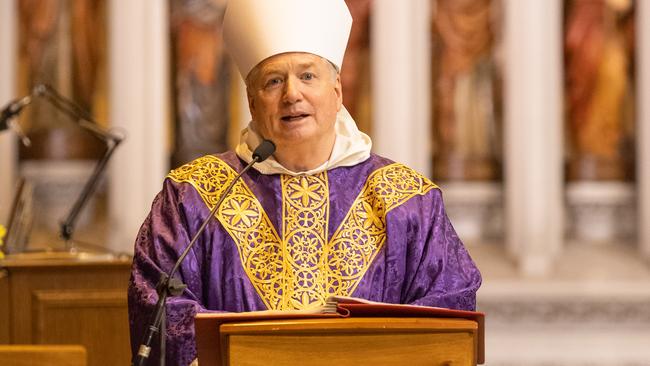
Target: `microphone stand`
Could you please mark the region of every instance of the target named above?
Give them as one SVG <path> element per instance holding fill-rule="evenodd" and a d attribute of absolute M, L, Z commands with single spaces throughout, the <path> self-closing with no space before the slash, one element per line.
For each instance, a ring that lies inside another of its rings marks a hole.
<path fill-rule="evenodd" d="M 106 149 L 102 157 L 98 160 L 90 177 L 85 184 L 80 194 L 74 203 L 68 214 L 60 225 L 60 237 L 64 240 L 67 250 L 71 251 L 75 249 L 71 241 L 74 231 L 74 227 L 79 214 L 95 190 L 101 176 L 110 158 L 117 147 L 122 141 L 124 137 L 103 129 L 98 124 L 84 109 L 72 101 L 62 96 L 53 88 L 46 84 L 38 84 L 32 90 L 31 94 L 19 100 L 9 104 L 2 112 L 3 118 L 9 124 L 8 119 L 18 114 L 26 106 L 32 103 L 35 97 L 42 97 L 59 110 L 78 123 L 79 126 L 88 131 L 105 143 Z M 23 142 L 29 141 L 22 135 Z"/>
<path fill-rule="evenodd" d="M 251 168 L 255 163 L 263 161 L 275 151 L 275 145 L 269 140 L 264 140 L 254 151 L 252 161 L 242 169 L 242 170 L 230 183 L 208 215 L 176 262 L 169 274 L 163 273 L 156 287 L 158 298 L 154 311 L 154 315 L 140 346 L 133 365 L 140 366 L 145 365 L 151 351 L 151 344 L 155 334 L 159 332 L 161 327 L 161 323 L 165 310 L 166 299 L 170 296 L 180 296 L 187 286 L 179 279 L 174 277 L 174 275 L 187 255 L 207 226 L 212 220 L 223 201 L 243 174 Z M 164 344 L 164 333 L 160 332 L 161 340 L 161 344 Z M 161 359 L 164 363 L 164 354 L 161 350 Z"/>

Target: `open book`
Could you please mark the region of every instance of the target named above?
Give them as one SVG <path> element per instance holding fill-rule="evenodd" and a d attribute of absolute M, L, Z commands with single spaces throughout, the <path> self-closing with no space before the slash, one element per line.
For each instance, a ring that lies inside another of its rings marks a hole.
<path fill-rule="evenodd" d="M 221 351 L 214 349 L 214 344 L 202 344 L 203 340 L 211 338 L 204 335 L 217 333 L 221 324 L 246 321 L 258 321 L 292 319 L 335 318 L 360 317 L 388 317 L 449 318 L 465 319 L 475 321 L 478 326 L 477 338 L 478 338 L 477 351 L 479 364 L 483 363 L 484 357 L 484 314 L 480 312 L 425 306 L 376 302 L 353 297 L 337 296 L 331 296 L 326 301 L 326 305 L 304 310 L 290 310 L 284 311 L 274 310 L 234 313 L 198 313 L 195 318 L 195 327 L 198 351 L 201 358 L 207 355 L 209 357 Z"/>
<path fill-rule="evenodd" d="M 335 313 L 341 316 L 380 316 L 389 317 L 393 316 L 398 317 L 435 317 L 458 318 L 465 318 L 478 321 L 479 319 L 485 317 L 483 313 L 472 311 L 458 310 L 446 308 L 417 305 L 385 303 L 372 301 L 354 297 L 340 296 L 332 296 L 327 299 L 326 304 L 322 307 L 321 312 L 325 314 L 331 313 Z"/>
<path fill-rule="evenodd" d="M 249 312 L 237 313 L 243 316 L 248 316 L 248 315 L 256 317 L 282 315 L 280 316 L 293 315 L 303 315 L 326 314 L 337 314 L 337 316 L 346 316 L 345 311 L 343 314 L 339 313 L 339 304 L 363 304 L 386 305 L 392 305 L 386 303 L 376 302 L 360 298 L 343 296 L 331 296 L 326 299 L 326 301 L 324 305 L 298 310 L 266 310 Z M 231 317 L 233 313 L 220 313 L 216 316 Z"/>

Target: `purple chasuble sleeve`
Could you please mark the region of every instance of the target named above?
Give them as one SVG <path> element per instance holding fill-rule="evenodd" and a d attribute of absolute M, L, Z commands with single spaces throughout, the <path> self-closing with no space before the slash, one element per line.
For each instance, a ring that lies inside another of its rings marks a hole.
<path fill-rule="evenodd" d="M 476 293 L 481 283 L 481 275 L 466 249 L 458 237 L 445 211 L 441 191 L 436 187 L 425 194 L 413 197 L 386 215 L 386 243 L 352 295 L 374 301 L 442 307 L 463 310 L 476 310 Z"/>
<path fill-rule="evenodd" d="M 136 239 L 132 269 L 128 292 L 129 320 L 130 324 L 132 355 L 135 355 L 153 315 L 158 296 L 155 288 L 162 274 L 169 272 L 185 247 L 190 241 L 186 219 L 172 182 L 166 180 L 163 189 L 154 200 L 150 213 L 144 222 Z M 176 276 L 190 286 L 180 296 L 168 298 L 166 309 L 166 333 L 167 365 L 189 365 L 196 356 L 194 333 L 194 316 L 197 312 L 206 311 L 201 305 L 192 289 L 196 287 L 197 279 L 187 275 L 188 271 L 184 271 L 182 266 Z M 152 352 L 149 358 L 151 364 L 157 364 L 159 359 L 159 344 L 157 336 L 152 345 Z M 197 263 L 191 251 L 183 263 Z"/>
<path fill-rule="evenodd" d="M 419 238 L 420 242 L 412 250 L 412 255 L 406 277 L 408 279 L 402 301 L 409 304 L 442 307 L 463 310 L 475 310 L 476 304 L 476 293 L 481 283 L 480 273 L 456 233 L 445 211 L 440 189 L 435 189 L 422 199 L 422 205 L 426 212 L 422 212 L 421 219 L 421 227 L 428 229 L 422 232 L 423 237 Z"/>

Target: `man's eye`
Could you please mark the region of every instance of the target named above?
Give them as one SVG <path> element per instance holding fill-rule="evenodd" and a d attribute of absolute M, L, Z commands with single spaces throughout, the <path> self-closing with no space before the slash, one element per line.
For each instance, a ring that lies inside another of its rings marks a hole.
<path fill-rule="evenodd" d="M 311 80 L 316 76 L 313 73 L 309 72 L 305 72 L 302 76 L 302 79 L 305 80 Z"/>
<path fill-rule="evenodd" d="M 282 79 L 280 78 L 274 78 L 269 80 L 265 83 L 265 87 L 273 87 L 281 84 L 282 83 Z"/>

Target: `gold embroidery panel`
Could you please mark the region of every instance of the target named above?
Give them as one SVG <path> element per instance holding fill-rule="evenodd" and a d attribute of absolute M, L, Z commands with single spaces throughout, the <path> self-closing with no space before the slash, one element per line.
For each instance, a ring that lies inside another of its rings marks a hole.
<path fill-rule="evenodd" d="M 234 185 L 233 189 L 215 215 L 224 228 L 229 234 L 238 247 L 241 263 L 251 282 L 266 305 L 270 309 L 277 309 L 281 299 L 282 290 L 278 275 L 282 274 L 283 262 L 283 254 L 279 237 L 266 213 L 257 199 L 241 179 Z M 204 156 L 171 172 L 168 177 L 175 181 L 189 183 L 197 189 L 207 207 L 212 210 L 225 187 L 236 177 L 237 173 L 224 162 L 213 156 Z"/>
<path fill-rule="evenodd" d="M 425 194 L 436 186 L 413 170 L 401 164 L 392 164 L 374 172 L 368 179 L 364 187 L 329 243 L 327 250 L 329 254 L 327 271 L 328 293 L 332 295 L 348 295 L 352 294 L 377 254 L 382 248 L 386 238 L 386 215 L 392 210 L 416 195 Z"/>
<path fill-rule="evenodd" d="M 179 183 L 183 182 L 190 183 L 198 192 L 208 207 L 213 207 L 226 186 L 236 175 L 233 169 L 220 160 L 213 156 L 205 156 L 171 171 L 167 177 Z"/>
<path fill-rule="evenodd" d="M 283 309 L 306 309 L 324 304 L 327 296 L 326 289 L 326 246 L 329 217 L 329 191 L 327 179 L 327 174 L 323 173 L 311 176 L 282 176 L 283 212 L 283 240 L 285 259 L 284 276 Z"/>
<path fill-rule="evenodd" d="M 326 245 L 329 219 L 329 190 L 326 172 L 315 176 L 282 177 L 283 213 L 283 236 L 281 240 L 257 199 L 242 181 L 238 182 L 216 216 L 238 246 L 241 262 L 254 287 L 269 309 L 301 309 L 323 304 L 327 295 L 351 295 L 384 243 L 386 238 L 385 225 L 386 214 L 415 195 L 424 194 L 436 186 L 412 170 L 400 164 L 392 164 L 376 171 L 371 175 L 331 240 Z M 178 182 L 188 182 L 194 186 L 211 210 L 223 189 L 237 174 L 225 163 L 215 157 L 204 157 L 193 164 L 182 167 L 170 173 L 169 177 Z"/>

